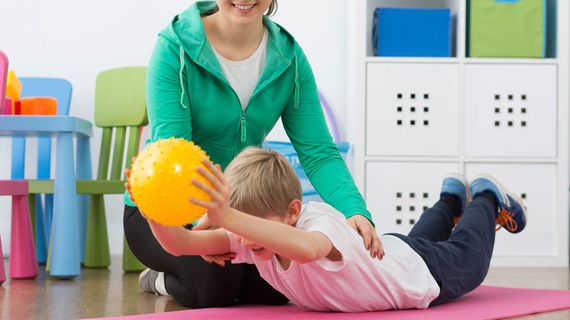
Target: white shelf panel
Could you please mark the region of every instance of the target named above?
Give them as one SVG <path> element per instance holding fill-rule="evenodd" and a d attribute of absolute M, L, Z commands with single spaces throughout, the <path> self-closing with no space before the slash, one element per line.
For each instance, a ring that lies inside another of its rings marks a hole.
<path fill-rule="evenodd" d="M 521 164 L 557 164 L 561 161 L 557 158 L 546 158 L 524 159 L 488 158 L 466 157 L 430 157 L 410 156 L 406 157 L 398 156 L 367 156 L 363 159 L 366 161 L 385 162 L 442 162 L 457 161 L 473 163 L 498 163 Z"/>
<path fill-rule="evenodd" d="M 458 58 L 453 58 L 455 57 L 449 58 L 446 57 L 442 58 L 438 58 L 432 57 L 434 58 L 422 57 L 367 57 L 366 62 L 371 63 L 444 63 L 448 64 L 459 63 L 461 60 Z"/>
<path fill-rule="evenodd" d="M 465 58 L 464 61 L 467 64 L 526 64 L 549 65 L 555 65 L 558 63 L 558 59 L 553 58 L 539 59 L 532 59 L 510 58 Z"/>
<path fill-rule="evenodd" d="M 497 64 L 508 65 L 512 64 L 527 65 L 555 65 L 559 62 L 557 58 L 534 59 L 512 58 L 461 58 L 453 57 L 449 58 L 425 57 L 385 57 L 369 56 L 364 60 L 368 63 L 438 63 L 443 64 L 445 63 L 450 64 L 454 63 L 473 64 Z"/>

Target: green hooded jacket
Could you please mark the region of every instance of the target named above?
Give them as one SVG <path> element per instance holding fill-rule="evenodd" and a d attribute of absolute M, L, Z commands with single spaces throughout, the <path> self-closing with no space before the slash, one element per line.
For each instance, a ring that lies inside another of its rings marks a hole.
<path fill-rule="evenodd" d="M 298 154 L 301 163 L 311 182 L 324 200 L 348 217 L 358 214 L 371 218 L 363 200 L 328 130 L 318 95 L 315 80 L 310 66 L 301 48 L 288 32 L 265 16 L 263 22 L 269 33 L 266 54 L 266 66 L 256 86 L 245 111 L 243 111 L 238 97 L 226 79 L 212 48 L 206 38 L 201 16 L 209 14 L 216 6 L 215 1 L 199 1 L 173 19 L 169 26 L 160 33 L 148 66 L 147 81 L 147 105 L 150 128 L 150 136 L 147 143 L 170 137 L 184 138 L 201 146 L 214 162 L 225 168 L 240 151 L 249 146 L 260 146 L 281 116 L 286 132 Z M 126 192 L 124 200 L 127 205 L 135 206 Z"/>

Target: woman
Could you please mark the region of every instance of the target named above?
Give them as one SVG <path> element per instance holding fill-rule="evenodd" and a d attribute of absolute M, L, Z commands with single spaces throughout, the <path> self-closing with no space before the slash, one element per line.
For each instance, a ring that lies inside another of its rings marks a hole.
<path fill-rule="evenodd" d="M 350 225 L 360 233 L 371 256 L 381 258 L 383 251 L 371 221 L 371 217 L 328 131 L 321 107 L 313 74 L 307 60 L 300 47 L 289 33 L 268 18 L 277 9 L 277 0 L 218 0 L 214 2 L 198 2 L 174 18 L 168 27 L 160 33 L 148 68 L 147 83 L 147 104 L 151 132 L 149 141 L 172 137 L 184 138 L 201 146 L 213 160 L 224 168 L 246 146 L 260 146 L 280 117 L 288 134 L 311 181 L 323 199 L 345 215 Z M 254 266 L 224 264 L 223 260 L 232 257 L 175 257 L 165 252 L 154 238 L 147 223 L 127 194 L 125 195 L 124 227 L 127 241 L 134 254 L 149 268 L 142 273 L 140 279 L 141 287 L 147 291 L 173 296 L 182 305 L 194 308 L 231 305 L 237 300 L 244 303 L 267 304 L 283 304 L 288 300 L 262 280 Z M 205 229 L 211 227 L 206 218 L 197 229 Z"/>

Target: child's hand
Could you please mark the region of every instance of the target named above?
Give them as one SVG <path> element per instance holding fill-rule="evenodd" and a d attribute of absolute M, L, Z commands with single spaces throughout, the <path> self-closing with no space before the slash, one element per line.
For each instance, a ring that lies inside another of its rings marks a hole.
<path fill-rule="evenodd" d="M 207 193 L 211 198 L 211 202 L 206 202 L 191 197 L 190 202 L 205 208 L 208 210 L 208 217 L 214 225 L 220 225 L 220 221 L 222 220 L 229 210 L 229 205 L 230 189 L 228 183 L 222 173 L 220 165 L 215 166 L 208 160 L 204 158 L 203 163 L 208 169 L 207 171 L 201 167 L 197 168 L 198 172 L 207 180 L 210 182 L 213 187 L 210 187 L 203 183 L 195 179 L 191 182 L 197 187 Z"/>
<path fill-rule="evenodd" d="M 230 261 L 236 258 L 236 254 L 231 252 L 226 254 L 218 255 L 201 255 L 201 258 L 206 262 L 210 264 L 214 263 L 222 267 L 226 266 L 225 265 L 225 261 Z"/>

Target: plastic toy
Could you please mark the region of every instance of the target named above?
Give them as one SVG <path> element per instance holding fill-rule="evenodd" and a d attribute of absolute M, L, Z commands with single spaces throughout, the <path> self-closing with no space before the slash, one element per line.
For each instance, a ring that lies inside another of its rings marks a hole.
<path fill-rule="evenodd" d="M 206 209 L 189 202 L 190 197 L 205 201 L 211 200 L 210 196 L 192 184 L 192 180 L 195 179 L 211 186 L 209 182 L 199 174 L 196 169 L 200 166 L 207 170 L 202 161 L 207 155 L 200 147 L 191 142 L 181 139 L 169 138 L 149 144 L 136 158 L 133 162 L 129 180 L 131 196 L 141 212 L 148 218 L 160 224 L 175 226 L 181 226 L 191 223 L 203 215 Z"/>
<path fill-rule="evenodd" d="M 29 98 L 22 98 L 20 101 L 20 109 L 18 114 L 25 115 L 57 115 L 57 99 L 50 97 L 31 97 Z"/>
<path fill-rule="evenodd" d="M 5 92 L 6 97 L 9 97 L 12 101 L 12 111 L 14 115 L 15 109 L 15 103 L 20 99 L 20 95 L 22 90 L 22 85 L 20 81 L 16 75 L 14 71 L 9 71 L 7 79 L 6 88 L 6 94 Z"/>

